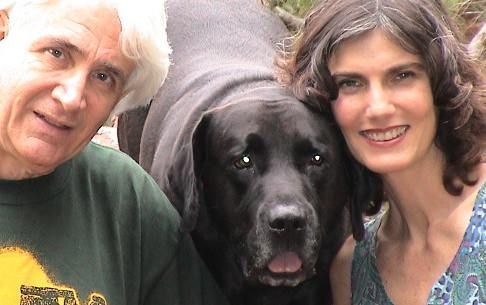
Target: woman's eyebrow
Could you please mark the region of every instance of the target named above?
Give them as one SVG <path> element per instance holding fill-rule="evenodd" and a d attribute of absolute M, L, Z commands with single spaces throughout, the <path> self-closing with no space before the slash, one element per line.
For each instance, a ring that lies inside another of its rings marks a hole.
<path fill-rule="evenodd" d="M 400 71 L 412 69 L 416 70 L 425 71 L 425 68 L 423 64 L 419 62 L 407 62 L 407 63 L 395 65 L 390 67 L 386 69 L 388 73 L 392 73 Z M 353 71 L 349 71 L 343 70 L 332 74 L 330 75 L 334 78 L 359 78 L 363 76 L 359 73 Z"/>
<path fill-rule="evenodd" d="M 425 71 L 425 68 L 423 64 L 419 62 L 409 62 L 411 63 L 407 63 L 394 66 L 388 69 L 391 72 L 395 72 L 412 69 L 416 70 Z"/>
<path fill-rule="evenodd" d="M 354 72 L 350 72 L 342 71 L 343 72 L 338 72 L 331 75 L 333 79 L 334 78 L 358 78 L 362 77 L 362 75 L 358 73 Z"/>

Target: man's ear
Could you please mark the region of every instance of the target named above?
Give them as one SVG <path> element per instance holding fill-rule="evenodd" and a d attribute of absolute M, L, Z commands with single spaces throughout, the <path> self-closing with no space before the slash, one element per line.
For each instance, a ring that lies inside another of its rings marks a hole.
<path fill-rule="evenodd" d="M 8 15 L 6 11 L 2 10 L 0 10 L 0 40 L 1 40 L 7 36 L 8 32 Z"/>

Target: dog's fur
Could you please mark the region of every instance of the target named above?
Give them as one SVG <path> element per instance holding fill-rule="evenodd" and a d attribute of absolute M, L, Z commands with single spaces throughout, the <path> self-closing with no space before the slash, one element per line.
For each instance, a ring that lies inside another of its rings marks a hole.
<path fill-rule="evenodd" d="M 253 305 L 328 304 L 330 300 L 328 273 L 330 261 L 343 241 L 348 227 L 344 208 L 346 193 L 340 150 L 332 128 L 323 114 L 312 111 L 279 86 L 274 79 L 272 65 L 277 42 L 290 35 L 283 23 L 255 0 L 172 0 L 167 2 L 168 34 L 173 50 L 173 63 L 167 80 L 155 98 L 150 108 L 124 114 L 119 119 L 120 148 L 132 155 L 154 178 L 181 214 L 183 228 L 192 232 L 196 247 L 233 305 Z"/>

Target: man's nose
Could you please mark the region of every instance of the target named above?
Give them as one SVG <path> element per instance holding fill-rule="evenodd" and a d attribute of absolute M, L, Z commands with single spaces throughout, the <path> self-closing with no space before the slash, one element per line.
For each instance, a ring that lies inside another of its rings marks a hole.
<path fill-rule="evenodd" d="M 65 76 L 54 89 L 52 93 L 53 98 L 57 99 L 63 106 L 65 110 L 69 111 L 73 111 L 78 110 L 86 106 L 86 96 L 87 74 L 81 71 L 77 71 Z"/>
<path fill-rule="evenodd" d="M 387 89 L 380 85 L 370 86 L 368 97 L 368 105 L 365 112 L 368 117 L 373 118 L 377 118 L 383 116 L 387 116 L 393 114 L 395 110 L 395 106 L 393 100 L 391 92 Z"/>

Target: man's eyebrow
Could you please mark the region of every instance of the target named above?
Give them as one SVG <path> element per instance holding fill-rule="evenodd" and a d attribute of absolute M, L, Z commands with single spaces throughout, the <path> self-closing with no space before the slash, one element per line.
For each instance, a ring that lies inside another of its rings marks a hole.
<path fill-rule="evenodd" d="M 82 55 L 86 55 L 87 52 L 69 41 L 68 39 L 55 37 L 46 37 L 45 40 L 57 46 L 68 50 L 73 51 Z"/>
<path fill-rule="evenodd" d="M 115 77 L 119 78 L 124 84 L 128 77 L 126 74 L 123 70 L 110 63 L 106 62 L 102 62 L 104 63 L 101 63 L 101 66 L 109 72 L 113 74 Z"/>
<path fill-rule="evenodd" d="M 56 37 L 46 37 L 44 41 L 47 41 L 55 46 L 77 53 L 83 56 L 87 56 L 87 52 L 69 41 L 69 39 Z M 103 62 L 99 65 L 104 68 L 109 72 L 113 74 L 117 77 L 121 79 L 122 82 L 125 82 L 128 77 L 124 71 L 111 63 L 107 62 Z"/>

